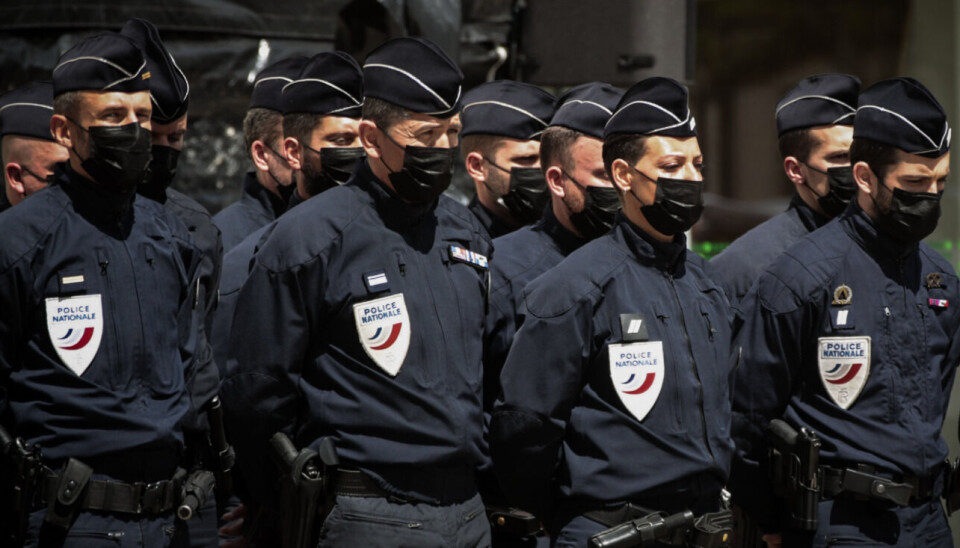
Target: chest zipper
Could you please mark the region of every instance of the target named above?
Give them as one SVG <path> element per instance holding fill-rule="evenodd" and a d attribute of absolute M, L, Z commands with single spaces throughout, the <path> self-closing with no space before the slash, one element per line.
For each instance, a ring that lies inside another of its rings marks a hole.
<path fill-rule="evenodd" d="M 685 316 L 683 310 L 683 306 L 680 300 L 676 285 L 676 282 L 672 275 L 667 274 L 678 308 L 683 332 L 691 362 L 697 383 L 698 391 L 698 410 L 700 416 L 704 443 L 707 450 L 714 462 L 716 459 L 709 442 L 704 407 L 704 398 L 702 381 L 699 374 L 688 330 L 685 321 Z"/>

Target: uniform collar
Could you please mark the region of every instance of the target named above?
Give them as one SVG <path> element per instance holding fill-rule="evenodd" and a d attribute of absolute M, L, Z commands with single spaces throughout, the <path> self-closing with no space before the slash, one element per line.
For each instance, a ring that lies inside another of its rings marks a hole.
<path fill-rule="evenodd" d="M 544 211 L 543 215 L 534 228 L 534 230 L 539 230 L 550 236 L 552 240 L 564 256 L 568 255 L 586 243 L 586 239 L 580 237 L 574 234 L 561 224 L 554 214 L 552 204 L 548 204 Z"/>
<path fill-rule="evenodd" d="M 686 253 L 686 239 L 684 234 L 679 234 L 670 242 L 662 242 L 654 239 L 633 223 L 620 211 L 617 215 L 614 227 L 614 232 L 617 238 L 622 240 L 632 252 L 639 262 L 653 266 L 658 269 L 678 277 L 684 274 L 684 261 Z"/>
<path fill-rule="evenodd" d="M 273 213 L 273 218 L 275 219 L 281 216 L 287 210 L 288 204 L 282 200 L 279 196 L 270 191 L 257 180 L 255 172 L 246 172 L 243 187 L 243 192 L 251 197 L 262 205 L 265 210 Z"/>
<path fill-rule="evenodd" d="M 877 227 L 874 220 L 860 207 L 856 199 L 853 199 L 839 219 L 845 231 L 865 250 L 877 259 L 888 258 L 899 260 L 912 253 L 916 252 L 918 248 L 918 242 L 908 243 L 903 243 L 893 239 Z"/>
<path fill-rule="evenodd" d="M 0 192 L 0 213 L 10 208 L 11 206 L 6 196 L 6 192 Z"/>
<path fill-rule="evenodd" d="M 136 195 L 135 191 L 123 194 L 116 193 L 107 189 L 103 186 L 75 172 L 67 162 L 56 166 L 54 184 L 61 185 L 73 204 L 75 210 L 81 215 L 95 225 L 121 229 L 121 233 L 127 233 L 133 220 L 132 208 Z"/>
<path fill-rule="evenodd" d="M 478 219 L 492 239 L 509 233 L 517 228 L 502 219 L 481 203 L 476 196 L 470 202 L 467 207 Z"/>
<path fill-rule="evenodd" d="M 826 224 L 830 219 L 811 208 L 798 194 L 794 194 L 788 209 L 795 209 L 801 221 L 808 231 L 811 232 Z"/>
<path fill-rule="evenodd" d="M 368 162 L 364 161 L 357 167 L 352 180 L 356 181 L 357 185 L 371 196 L 374 201 L 377 212 L 387 225 L 406 226 L 412 226 L 419 225 L 423 219 L 431 214 L 435 209 L 439 201 L 439 198 L 425 204 L 409 204 L 400 199 L 398 195 L 377 178 L 370 168 Z"/>
<path fill-rule="evenodd" d="M 301 197 L 299 189 L 295 189 L 291 195 L 289 202 L 288 200 L 287 211 L 292 209 L 298 205 L 306 201 L 306 198 Z"/>

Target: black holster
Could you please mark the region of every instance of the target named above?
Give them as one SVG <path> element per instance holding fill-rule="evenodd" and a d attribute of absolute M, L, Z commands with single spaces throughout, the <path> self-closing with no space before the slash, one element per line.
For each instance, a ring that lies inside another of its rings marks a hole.
<path fill-rule="evenodd" d="M 209 427 L 209 446 L 211 457 L 210 467 L 213 471 L 215 479 L 218 515 L 223 515 L 227 510 L 228 502 L 233 494 L 233 468 L 235 464 L 235 453 L 233 447 L 228 443 L 225 431 L 222 404 L 218 396 L 214 396 L 207 406 L 207 415 Z"/>
<path fill-rule="evenodd" d="M 0 425 L 0 454 L 3 464 L 0 468 L 0 511 L 7 513 L 7 519 L 0 519 L 0 545 L 20 546 L 24 543 L 30 514 L 34 508 L 40 481 L 44 471 L 41 454 L 38 447 L 28 445 L 20 438 L 12 438 L 4 428 Z"/>
<path fill-rule="evenodd" d="M 485 509 L 491 528 L 491 532 L 495 537 L 517 539 L 529 537 L 540 532 L 541 528 L 539 519 L 531 513 L 515 508 L 497 505 L 487 505 Z"/>
<path fill-rule="evenodd" d="M 307 548 L 315 545 L 314 526 L 322 521 L 333 505 L 333 490 L 330 485 L 331 473 L 339 464 L 331 437 L 320 439 L 319 451 L 305 449 L 298 451 L 289 438 L 283 432 L 278 432 L 270 440 L 274 458 L 280 470 L 279 490 L 281 509 L 281 547 L 286 548 Z"/>
<path fill-rule="evenodd" d="M 816 530 L 818 525 L 818 508 L 821 497 L 823 480 L 819 460 L 821 443 L 818 435 L 805 427 L 798 431 L 781 419 L 773 419 L 767 427 L 767 436 L 770 443 L 769 465 L 774 494 L 784 499 L 789 526 L 796 529 L 808 531 Z"/>
<path fill-rule="evenodd" d="M 685 511 L 670 515 L 660 512 L 652 512 L 627 504 L 625 515 L 644 514 L 639 517 L 613 526 L 589 538 L 589 548 L 621 548 L 650 546 L 658 544 L 696 548 L 720 548 L 726 546 L 733 528 L 733 518 L 731 510 L 724 510 L 695 517 L 692 511 Z M 605 519 L 612 516 L 601 516 L 602 512 L 588 512 L 585 516 L 609 526 L 611 524 Z"/>
<path fill-rule="evenodd" d="M 943 497 L 945 500 L 948 516 L 960 507 L 960 457 L 959 457 L 951 463 L 948 462 L 949 466 L 948 471 L 944 479 L 944 488 Z"/>

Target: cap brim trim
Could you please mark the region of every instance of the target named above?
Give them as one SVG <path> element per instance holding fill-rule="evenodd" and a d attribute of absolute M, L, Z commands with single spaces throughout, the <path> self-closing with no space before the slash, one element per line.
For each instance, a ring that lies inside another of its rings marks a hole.
<path fill-rule="evenodd" d="M 480 105 L 495 105 L 514 110 L 523 114 L 537 121 L 546 128 L 549 124 L 540 118 L 528 111 L 517 106 L 499 101 L 491 100 L 486 101 L 480 101 L 468 104 L 463 106 L 462 110 L 465 111 L 469 108 Z"/>
<path fill-rule="evenodd" d="M 571 99 L 565 102 L 557 109 L 557 113 L 558 112 L 566 107 L 570 106 L 574 103 L 594 106 L 604 111 L 609 115 L 613 116 L 613 111 L 602 105 L 598 103 L 591 101 L 575 99 Z"/>
<path fill-rule="evenodd" d="M 805 96 L 797 97 L 778 107 L 775 112 L 775 116 L 779 116 L 780 111 L 789 106 L 801 100 L 814 99 L 824 100 L 838 104 L 846 108 L 855 113 L 856 109 L 848 104 L 833 97 L 822 95 L 807 95 Z"/>
<path fill-rule="evenodd" d="M 53 112 L 53 107 L 48 105 L 35 103 L 23 102 L 18 102 L 16 103 L 11 103 L 1 106 L 0 107 L 0 112 L 2 112 L 6 109 L 12 107 L 18 106 L 29 107 L 37 107 L 47 109 Z"/>
<path fill-rule="evenodd" d="M 367 64 L 363 66 L 364 69 L 371 68 L 383 68 L 393 70 L 406 76 L 412 80 L 436 98 L 443 105 L 448 108 L 444 110 L 433 113 L 423 113 L 426 114 L 439 114 L 446 113 L 452 110 L 455 107 L 443 99 L 440 95 L 418 78 L 412 74 L 404 70 L 394 66 L 385 64 Z M 457 100 L 453 101 L 455 106 L 460 96 L 460 91 L 458 85 L 458 93 Z"/>
<path fill-rule="evenodd" d="M 936 152 L 943 148 L 943 142 L 947 139 L 950 132 L 949 125 L 945 123 L 945 128 L 939 144 L 927 134 L 913 123 L 909 119 L 898 113 L 882 107 L 874 105 L 863 105 L 856 110 L 858 111 L 864 109 L 874 109 L 898 118 L 923 136 L 934 148 L 922 151 L 905 151 L 914 154 L 922 154 Z"/>
<path fill-rule="evenodd" d="M 281 76 L 269 76 L 271 77 L 266 77 L 259 79 L 255 81 L 253 87 L 255 88 L 262 83 L 269 81 L 277 80 L 281 80 L 285 81 L 289 83 L 294 81 L 290 78 Z"/>
<path fill-rule="evenodd" d="M 284 91 L 291 86 L 301 83 L 314 82 L 326 85 L 330 87 L 351 99 L 356 105 L 361 105 L 362 101 L 358 100 L 348 92 L 336 85 L 326 80 L 313 78 L 308 78 L 304 79 L 295 80 L 283 86 L 282 91 Z"/>
<path fill-rule="evenodd" d="M 360 104 L 344 107 L 330 111 L 323 115 L 332 115 L 350 110 L 358 109 L 362 108 L 363 104 L 364 103 L 360 103 Z"/>
<path fill-rule="evenodd" d="M 682 120 L 673 113 L 658 104 L 647 101 L 633 101 L 617 110 L 606 123 L 605 127 L 609 126 L 613 119 L 627 109 L 635 105 L 640 105 L 652 107 L 663 112 L 678 122 L 678 123 L 642 132 L 640 133 L 645 135 L 654 134 L 681 126 L 690 122 L 691 114 L 689 108 L 687 109 L 686 118 Z"/>
<path fill-rule="evenodd" d="M 142 71 L 146 65 L 146 60 L 144 60 L 139 68 L 132 74 L 119 65 L 101 57 L 87 56 L 83 56 L 72 59 L 70 59 L 61 63 L 54 68 L 53 72 L 54 72 L 66 65 L 81 60 L 89 60 L 98 61 L 108 65 L 127 76 L 117 80 L 100 89 L 103 90 L 107 90 L 114 86 L 126 81 L 136 78 Z"/>

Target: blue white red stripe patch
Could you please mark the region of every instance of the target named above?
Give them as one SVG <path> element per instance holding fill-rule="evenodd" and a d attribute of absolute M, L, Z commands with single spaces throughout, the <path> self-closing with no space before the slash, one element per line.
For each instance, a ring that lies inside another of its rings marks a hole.
<path fill-rule="evenodd" d="M 450 255 L 451 259 L 470 264 L 482 269 L 488 269 L 488 260 L 486 256 L 469 250 L 456 245 L 450 245 Z"/>

